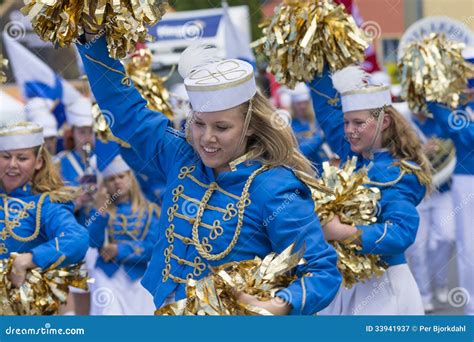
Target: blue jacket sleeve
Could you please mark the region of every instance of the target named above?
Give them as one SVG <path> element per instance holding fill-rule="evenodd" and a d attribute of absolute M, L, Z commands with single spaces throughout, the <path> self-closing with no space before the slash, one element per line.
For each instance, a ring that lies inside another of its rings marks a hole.
<path fill-rule="evenodd" d="M 301 139 L 300 142 L 299 146 L 301 151 L 310 161 L 315 162 L 320 162 L 319 151 L 324 141 L 324 140 L 321 134 L 315 133 L 312 137 L 304 139 Z"/>
<path fill-rule="evenodd" d="M 432 113 L 434 118 L 442 131 L 452 139 L 454 144 L 458 149 L 461 147 L 471 149 L 474 145 L 474 125 L 470 124 L 469 114 L 467 112 L 463 113 L 463 110 L 454 111 L 439 103 L 429 102 L 428 105 L 428 110 Z"/>
<path fill-rule="evenodd" d="M 343 114 L 340 103 L 339 96 L 336 90 L 333 88 L 332 81 L 327 70 L 326 69 L 321 77 L 317 77 L 309 84 L 316 120 L 323 131 L 326 140 L 333 152 L 338 154 L 341 159 L 345 159 L 348 155 L 350 150 L 350 145 L 344 137 L 344 127 Z"/>
<path fill-rule="evenodd" d="M 33 256 L 33 262 L 43 269 L 50 267 L 55 268 L 77 263 L 83 260 L 88 248 L 88 232 L 84 227 L 77 223 L 73 213 L 73 204 L 52 203 L 49 199 L 46 199 L 41 212 L 41 228 L 40 235 L 48 241 L 30 250 Z"/>
<path fill-rule="evenodd" d="M 128 84 L 124 68 L 120 62 L 109 57 L 105 37 L 102 37 L 96 41 L 87 45 L 77 45 L 94 95 L 104 115 L 108 117 L 109 125 L 114 135 L 130 144 L 134 150 L 160 174 L 165 180 L 169 170 L 178 158 L 182 158 L 184 154 L 194 154 L 192 148 L 183 138 L 182 134 L 168 126 L 169 121 L 163 114 L 149 110 L 146 102 L 132 84 Z"/>
<path fill-rule="evenodd" d="M 403 176 L 401 180 L 393 186 L 381 188 L 380 213 L 378 216 L 378 223 L 356 227 L 362 231 L 362 248 L 361 253 L 379 254 L 384 255 L 394 255 L 404 253 L 407 248 L 415 241 L 419 222 L 419 215 L 416 209 L 416 206 L 425 193 L 425 187 L 421 185 L 415 175 L 410 174 Z"/>
<path fill-rule="evenodd" d="M 296 178 L 290 170 L 282 168 L 277 168 L 265 172 L 266 176 L 281 180 L 281 186 L 275 188 L 271 182 L 262 183 L 262 193 L 269 195 L 261 198 L 264 217 L 273 219 L 267 223 L 267 231 L 274 251 L 279 253 L 292 244 L 296 243 L 295 252 L 305 243 L 306 247 L 304 257 L 307 263 L 299 267 L 297 274 L 299 278 L 286 289 L 280 291 L 277 295 L 292 304 L 291 315 L 307 315 L 316 313 L 328 305 L 334 299 L 342 280 L 336 265 L 337 260 L 335 250 L 325 241 L 320 223 L 314 211 L 314 205 L 309 188 Z"/>
<path fill-rule="evenodd" d="M 133 264 L 142 263 L 147 263 L 150 261 L 154 245 L 158 238 L 159 221 L 157 214 L 153 208 L 149 213 L 148 221 L 145 230 L 144 235 L 142 240 L 134 241 L 120 241 L 118 244 L 118 254 L 116 258 L 117 262 L 122 263 L 129 263 Z"/>
<path fill-rule="evenodd" d="M 91 216 L 88 221 L 89 237 L 89 243 L 90 247 L 100 249 L 103 245 L 105 241 L 105 234 L 110 216 L 108 214 L 104 215 L 100 214 L 97 210 L 93 209 L 90 216 Z"/>

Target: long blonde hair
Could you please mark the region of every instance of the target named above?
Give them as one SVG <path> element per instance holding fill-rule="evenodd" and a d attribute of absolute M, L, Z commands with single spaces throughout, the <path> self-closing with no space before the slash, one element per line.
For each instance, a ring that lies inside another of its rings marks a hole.
<path fill-rule="evenodd" d="M 42 158 L 43 164 L 39 171 L 35 171 L 32 180 L 32 188 L 35 193 L 42 193 L 60 190 L 60 189 L 64 188 L 64 183 L 59 173 L 57 168 L 54 164 L 52 160 L 51 156 L 48 150 L 43 146 L 34 149 L 37 158 Z"/>
<path fill-rule="evenodd" d="M 421 168 L 423 172 L 429 179 L 428 188 L 431 188 L 431 165 L 423 150 L 422 145 L 415 131 L 403 116 L 392 106 L 385 107 L 385 115 L 389 116 L 391 120 L 390 124 L 382 133 L 382 146 L 390 151 L 391 155 L 396 158 L 409 160 L 417 163 Z"/>
<path fill-rule="evenodd" d="M 277 111 L 265 97 L 258 91 L 254 97 L 248 102 L 242 105 L 243 113 L 247 113 L 251 104 L 251 116 L 248 128 L 254 132 L 248 139 L 247 144 L 247 152 L 252 152 L 254 158 L 271 167 L 282 166 L 287 166 L 294 170 L 303 172 L 311 176 L 315 176 L 315 171 L 311 163 L 298 149 L 297 142 L 290 125 L 282 124 L 281 120 Z"/>

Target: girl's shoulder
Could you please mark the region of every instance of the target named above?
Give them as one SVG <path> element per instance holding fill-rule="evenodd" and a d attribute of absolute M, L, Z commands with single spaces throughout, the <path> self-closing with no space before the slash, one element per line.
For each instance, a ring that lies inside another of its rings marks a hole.
<path fill-rule="evenodd" d="M 266 197 L 284 193 L 299 193 L 304 192 L 310 194 L 310 189 L 308 185 L 308 181 L 311 182 L 312 177 L 308 175 L 298 172 L 287 166 L 277 166 L 270 168 L 256 177 L 255 180 L 254 188 L 257 189 L 256 193 Z"/>
<path fill-rule="evenodd" d="M 401 193 L 410 197 L 414 202 L 419 203 L 423 198 L 426 192 L 428 177 L 424 173 L 420 166 L 415 162 L 404 159 L 401 160 L 393 158 L 390 162 L 375 164 L 369 172 L 370 184 L 378 187 L 385 192 L 394 192 Z"/>

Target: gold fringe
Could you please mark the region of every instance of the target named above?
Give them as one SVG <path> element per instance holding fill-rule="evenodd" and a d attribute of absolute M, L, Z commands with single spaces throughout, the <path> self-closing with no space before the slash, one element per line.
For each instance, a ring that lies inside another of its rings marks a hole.
<path fill-rule="evenodd" d="M 278 82 L 293 88 L 297 82 L 311 81 L 315 75 L 321 75 L 326 65 L 334 72 L 347 66 L 364 60 L 364 52 L 368 46 L 370 39 L 364 31 L 357 26 L 352 16 L 346 13 L 343 5 L 337 5 L 327 0 L 316 1 L 312 0 L 286 0 L 275 9 L 275 14 L 262 24 L 264 37 L 255 42 L 250 46 L 255 47 L 257 51 L 263 53 L 269 60 L 268 71 L 275 75 Z"/>
<path fill-rule="evenodd" d="M 398 64 L 401 74 L 401 84 L 402 88 L 401 97 L 407 101 L 411 110 L 416 113 L 429 114 L 426 102 L 431 101 L 443 103 L 454 109 L 458 107 L 461 102 L 463 92 L 466 88 L 468 79 L 474 77 L 474 65 L 464 60 L 461 54 L 464 44 L 447 39 L 443 34 L 434 34 L 434 33 L 420 41 L 415 41 L 404 47 L 404 53 Z"/>

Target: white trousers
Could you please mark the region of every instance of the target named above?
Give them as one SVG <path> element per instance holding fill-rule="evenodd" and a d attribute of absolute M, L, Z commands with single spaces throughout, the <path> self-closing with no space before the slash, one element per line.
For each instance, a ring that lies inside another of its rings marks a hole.
<path fill-rule="evenodd" d="M 455 240 L 455 222 L 453 212 L 453 199 L 451 191 L 442 193 L 434 192 L 417 207 L 420 217 L 420 222 L 415 242 L 407 251 L 407 255 L 410 267 L 420 290 L 422 296 L 423 302 L 430 302 L 433 298 L 433 287 L 442 288 L 448 286 L 448 262 L 451 258 L 454 250 Z"/>
<path fill-rule="evenodd" d="M 453 215 L 456 223 L 456 238 L 457 260 L 460 286 L 467 294 L 466 303 L 464 307 L 465 314 L 474 315 L 474 223 L 474 175 L 455 175 L 453 178 L 453 185 L 452 189 L 453 193 L 454 205 Z M 455 298 L 451 299 L 456 302 Z"/>
<path fill-rule="evenodd" d="M 132 281 L 121 266 L 111 279 L 100 269 L 95 269 L 94 273 L 95 277 L 95 283 L 91 285 L 91 315 L 153 315 L 155 308 L 151 294 L 140 284 L 140 280 Z"/>
<path fill-rule="evenodd" d="M 318 314 L 323 315 L 424 315 L 423 307 L 420 294 L 416 283 L 407 264 L 403 264 L 389 267 L 385 273 L 379 278 L 375 277 L 364 283 L 355 284 L 351 289 L 341 287 L 332 303 Z"/>

